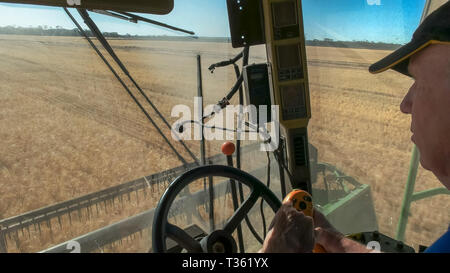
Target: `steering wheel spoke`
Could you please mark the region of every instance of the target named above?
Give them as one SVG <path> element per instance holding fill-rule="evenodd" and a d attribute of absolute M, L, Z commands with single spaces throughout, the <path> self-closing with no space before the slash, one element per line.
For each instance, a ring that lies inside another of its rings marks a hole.
<path fill-rule="evenodd" d="M 234 231 L 242 221 L 254 205 L 258 199 L 259 199 L 260 195 L 257 191 L 253 190 L 251 194 L 244 202 L 235 212 L 225 225 L 224 230 L 226 232 L 229 234 L 233 233 Z"/>
<path fill-rule="evenodd" d="M 174 225 L 167 222 L 166 225 L 166 232 L 167 236 L 177 242 L 181 247 L 185 249 L 190 253 L 196 253 L 203 252 L 201 246 L 199 242 L 193 238 L 182 229 L 177 226 Z"/>

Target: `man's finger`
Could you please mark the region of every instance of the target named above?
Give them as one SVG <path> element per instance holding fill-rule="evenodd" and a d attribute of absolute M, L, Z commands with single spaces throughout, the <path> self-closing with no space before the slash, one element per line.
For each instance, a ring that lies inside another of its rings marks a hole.
<path fill-rule="evenodd" d="M 291 207 L 292 208 L 293 208 L 292 203 L 293 202 L 289 201 L 282 204 L 282 205 L 275 215 L 270 225 L 269 226 L 269 231 L 276 225 L 281 225 L 286 221 L 287 215 L 287 211 L 289 211 Z M 279 222 L 282 221 L 281 223 Z"/>
<path fill-rule="evenodd" d="M 324 215 L 315 209 L 314 210 L 313 216 L 314 222 L 314 226 L 316 227 L 320 227 L 326 229 L 332 230 L 337 232 L 337 231 L 329 222 Z"/>
<path fill-rule="evenodd" d="M 279 220 L 280 216 L 281 218 L 282 213 L 282 209 L 283 205 L 276 213 L 269 226 L 268 231 L 270 231 Z"/>

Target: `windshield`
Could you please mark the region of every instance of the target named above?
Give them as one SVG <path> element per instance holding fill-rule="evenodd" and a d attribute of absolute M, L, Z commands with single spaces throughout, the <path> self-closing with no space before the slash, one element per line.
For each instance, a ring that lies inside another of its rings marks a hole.
<path fill-rule="evenodd" d="M 211 131 L 222 136 L 202 142 L 193 138 L 180 140 L 173 136 L 176 121 L 195 119 L 198 97 L 203 97 L 204 115 L 211 113 L 212 107 L 228 94 L 238 78 L 234 65 L 209 69 L 212 64 L 231 60 L 242 52 L 243 48 L 232 48 L 226 1 L 177 0 L 170 15 L 138 15 L 196 33 L 193 35 L 140 21 L 136 24 L 119 18 L 93 12 L 88 13 L 118 57 L 112 57 L 76 10 L 28 5 L 0 4 L 0 83 L 0 248 L 0 252 L 40 252 L 62 244 L 64 248 L 92 252 L 149 252 L 152 246 L 151 226 L 155 207 L 170 183 L 186 170 L 202 164 L 228 164 L 220 147 L 230 134 L 220 130 Z M 368 66 L 407 42 L 420 22 L 425 1 L 332 1 L 305 0 L 303 7 L 311 106 L 311 118 L 308 129 L 313 201 L 341 231 L 347 234 L 377 230 L 393 238 L 399 237 L 417 250 L 420 245 L 429 246 L 447 229 L 449 196 L 441 195 L 412 203 L 405 232 L 399 234 L 398 227 L 413 147 L 410 139 L 410 117 L 399 112 L 399 104 L 413 80 L 391 71 L 378 75 L 368 74 Z M 214 179 L 214 210 L 206 204 L 202 195 L 211 185 L 202 178 L 188 186 L 191 195 L 179 195 L 169 213 L 169 221 L 198 234 L 210 232 L 213 218 L 215 227 L 222 225 L 234 210 L 229 186 L 222 187 L 224 179 Z M 282 198 L 280 167 L 273 154 L 259 151 L 260 138 L 242 140 L 241 158 L 232 163 L 258 178 Z M 259 236 L 263 237 L 274 214 L 266 203 L 263 216 L 258 202 L 250 214 L 250 219 Z M 421 191 L 442 186 L 433 175 L 419 167 L 415 191 Z M 265 45 L 256 45 L 249 48 L 249 64 L 267 63 Z M 257 251 L 260 245 L 248 227 L 243 225 L 246 251 Z M 244 104 L 245 100 L 237 94 L 230 99 L 230 105 Z M 179 109 L 189 109 L 190 117 L 181 117 Z M 84 37 L 70 16 L 79 24 L 88 38 Z M 242 71 L 242 59 L 235 62 Z M 133 225 L 123 225 L 123 221 L 131 221 Z M 250 192 L 244 186 L 244 196 Z M 191 196 L 195 202 L 185 202 Z M 232 134 L 229 140 L 236 142 Z"/>

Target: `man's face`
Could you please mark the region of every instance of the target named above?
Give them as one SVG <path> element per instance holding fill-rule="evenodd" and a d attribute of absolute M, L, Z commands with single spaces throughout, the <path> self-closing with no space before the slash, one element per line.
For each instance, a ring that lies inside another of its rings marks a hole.
<path fill-rule="evenodd" d="M 450 45 L 432 45 L 411 57 L 409 67 L 409 72 L 414 78 L 415 82 L 403 100 L 400 107 L 402 112 L 412 116 L 411 129 L 413 134 L 412 140 L 417 146 L 421 155 L 421 163 L 424 168 L 433 172 L 444 184 L 450 190 L 450 82 Z"/>

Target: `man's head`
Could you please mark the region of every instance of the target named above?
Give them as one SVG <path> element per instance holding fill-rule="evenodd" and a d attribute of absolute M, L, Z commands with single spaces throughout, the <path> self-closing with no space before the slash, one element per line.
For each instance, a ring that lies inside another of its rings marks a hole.
<path fill-rule="evenodd" d="M 408 69 L 409 73 L 415 80 L 402 102 L 400 107 L 402 112 L 406 114 L 411 114 L 411 130 L 413 134 L 412 140 L 417 146 L 421 155 L 421 163 L 424 168 L 433 172 L 441 181 L 446 187 L 450 189 L 450 45 L 432 45 L 411 57 L 409 63 Z"/>
<path fill-rule="evenodd" d="M 412 41 L 390 55 L 370 67 L 370 72 L 378 73 L 391 68 L 414 79 L 414 83 L 404 98 L 400 106 L 402 113 L 411 114 L 411 122 L 412 140 L 417 146 L 421 155 L 421 163 L 424 168 L 432 171 L 445 186 L 450 190 L 450 1 L 428 17 L 421 25 L 414 34 Z"/>

